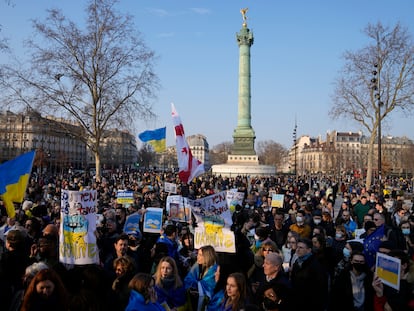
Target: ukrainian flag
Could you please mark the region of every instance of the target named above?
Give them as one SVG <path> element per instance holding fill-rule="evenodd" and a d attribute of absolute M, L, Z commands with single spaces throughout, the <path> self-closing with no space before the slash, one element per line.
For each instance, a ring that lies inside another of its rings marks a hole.
<path fill-rule="evenodd" d="M 142 142 L 148 143 L 152 146 L 155 152 L 162 152 L 166 150 L 166 127 L 165 127 L 153 130 L 148 130 L 143 132 L 138 135 L 138 136 Z"/>
<path fill-rule="evenodd" d="M 15 217 L 15 210 L 13 202 L 21 203 L 23 200 L 28 182 L 30 176 L 35 155 L 35 151 L 30 151 L 0 165 L 0 195 L 5 205 L 8 217 L 13 218 Z"/>

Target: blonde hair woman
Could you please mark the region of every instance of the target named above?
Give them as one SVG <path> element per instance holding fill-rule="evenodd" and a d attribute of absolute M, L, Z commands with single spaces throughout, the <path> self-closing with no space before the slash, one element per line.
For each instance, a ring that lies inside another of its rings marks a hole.
<path fill-rule="evenodd" d="M 168 256 L 161 258 L 157 266 L 156 271 L 154 275 L 155 283 L 155 289 L 157 296 L 157 301 L 161 304 L 166 304 L 171 309 L 177 308 L 184 305 L 186 302 L 186 294 L 184 286 L 182 281 L 179 275 L 177 266 L 175 260 L 171 257 Z"/>

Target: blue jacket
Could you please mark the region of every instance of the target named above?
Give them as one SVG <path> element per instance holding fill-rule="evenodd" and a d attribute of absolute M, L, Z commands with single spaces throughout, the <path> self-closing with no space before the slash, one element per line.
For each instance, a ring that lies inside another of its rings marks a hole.
<path fill-rule="evenodd" d="M 150 302 L 146 304 L 143 295 L 136 291 L 132 289 L 130 293 L 130 296 L 128 304 L 125 310 L 126 311 L 165 311 L 165 308 L 161 306 L 158 302 L 154 303 Z"/>
<path fill-rule="evenodd" d="M 172 257 L 173 259 L 177 260 L 179 259 L 178 252 L 178 244 L 174 241 L 170 240 L 165 234 L 163 234 L 157 239 L 156 243 L 163 243 L 167 245 L 168 251 L 168 256 Z"/>
<path fill-rule="evenodd" d="M 214 301 L 213 297 L 216 284 L 215 277 L 215 272 L 217 271 L 218 265 L 216 264 L 210 267 L 205 275 L 199 280 L 200 268 L 199 264 L 195 263 L 190 270 L 184 279 L 184 285 L 186 290 L 193 288 L 198 289 L 199 284 L 203 291 L 204 295 L 209 297 L 210 301 L 207 306 L 207 310 L 211 310 L 212 305 L 217 305 L 217 301 Z"/>
<path fill-rule="evenodd" d="M 155 288 L 157 295 L 157 302 L 162 303 L 166 302 L 170 308 L 178 307 L 183 306 L 186 302 L 186 291 L 184 287 L 184 286 L 179 287 L 175 288 L 164 282 L 162 287 L 156 285 Z"/>

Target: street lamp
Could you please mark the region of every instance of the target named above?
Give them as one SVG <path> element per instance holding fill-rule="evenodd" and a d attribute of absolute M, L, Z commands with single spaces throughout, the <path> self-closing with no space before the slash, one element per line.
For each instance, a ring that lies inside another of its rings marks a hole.
<path fill-rule="evenodd" d="M 375 68 L 372 73 L 373 74 L 373 78 L 371 79 L 372 85 L 372 89 L 374 92 L 374 97 L 378 104 L 377 114 L 378 122 L 378 177 L 379 189 L 378 191 L 380 196 L 382 196 L 382 185 L 381 176 L 382 166 L 381 159 L 382 161 L 381 146 L 381 107 L 383 104 L 383 102 L 381 102 L 380 93 L 380 84 L 379 73 L 377 70 L 378 65 L 376 62 L 374 65 Z M 377 77 L 378 74 L 378 79 Z"/>
<path fill-rule="evenodd" d="M 296 119 L 295 122 L 295 126 L 293 131 L 293 135 L 294 151 L 294 168 L 295 182 L 297 179 L 297 145 L 296 147 L 297 139 L 297 128 Z"/>

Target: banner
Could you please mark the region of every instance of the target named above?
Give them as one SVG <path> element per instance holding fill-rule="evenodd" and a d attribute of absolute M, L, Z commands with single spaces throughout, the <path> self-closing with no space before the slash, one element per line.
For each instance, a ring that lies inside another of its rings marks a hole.
<path fill-rule="evenodd" d="M 227 192 L 223 191 L 203 198 L 193 200 L 185 198 L 184 205 L 191 208 L 191 210 L 197 222 L 197 226 L 195 229 L 194 239 L 195 249 L 205 245 L 210 245 L 214 247 L 217 252 L 235 253 L 235 240 L 233 231 L 231 231 L 232 219 L 232 214 L 228 205 Z"/>
<path fill-rule="evenodd" d="M 59 258 L 60 262 L 67 264 L 83 265 L 88 264 L 95 264 L 99 263 L 98 250 L 95 233 L 97 216 L 96 217 L 97 197 L 97 190 L 92 190 L 76 191 L 62 190 L 61 197 L 61 215 L 59 253 Z"/>

